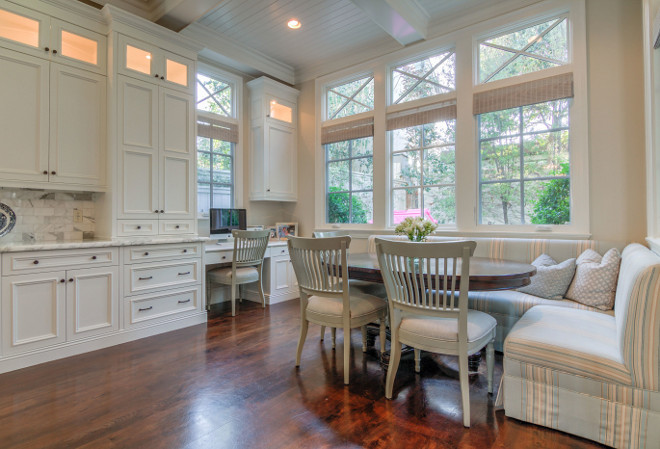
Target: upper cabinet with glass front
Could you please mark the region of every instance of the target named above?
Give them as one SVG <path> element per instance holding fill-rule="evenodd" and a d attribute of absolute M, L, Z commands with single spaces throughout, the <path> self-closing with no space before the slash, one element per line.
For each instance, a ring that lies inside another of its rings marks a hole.
<path fill-rule="evenodd" d="M 101 34 L 6 1 L 0 1 L 0 46 L 46 59 L 88 70 L 103 74 L 106 70 L 106 37 Z"/>
<path fill-rule="evenodd" d="M 194 62 L 189 59 L 167 51 L 158 47 L 123 35 L 119 35 L 119 51 L 118 72 L 136 78 L 141 78 L 154 83 L 189 92 L 193 91 L 194 71 Z"/>

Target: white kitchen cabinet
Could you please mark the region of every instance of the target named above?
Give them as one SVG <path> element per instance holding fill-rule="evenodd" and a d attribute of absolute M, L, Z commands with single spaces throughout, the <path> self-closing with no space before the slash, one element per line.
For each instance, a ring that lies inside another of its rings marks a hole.
<path fill-rule="evenodd" d="M 194 100 L 191 95 L 120 75 L 119 82 L 119 120 L 120 166 L 119 219 L 145 220 L 154 219 L 176 221 L 169 226 L 160 227 L 161 233 L 173 234 L 180 233 L 195 233 L 195 227 L 190 224 L 195 218 L 195 190 Z M 130 235 L 133 228 L 128 222 L 122 222 L 123 235 Z M 139 233 L 136 224 L 135 231 Z"/>
<path fill-rule="evenodd" d="M 2 319 L 3 355 L 7 356 L 38 349 L 64 342 L 66 338 L 65 319 L 66 307 L 65 303 L 66 285 L 64 270 L 46 273 L 11 276 L 2 278 Z"/>
<path fill-rule="evenodd" d="M 67 325 L 67 340 L 71 341 L 76 339 L 104 334 L 115 331 L 119 329 L 119 298 L 118 287 L 119 283 L 118 266 L 72 270 L 66 270 L 66 299 L 69 318 Z"/>
<path fill-rule="evenodd" d="M 297 98 L 299 91 L 264 77 L 248 82 L 251 100 L 251 178 L 250 199 L 254 201 L 297 201 Z"/>
<path fill-rule="evenodd" d="M 142 79 L 159 85 L 192 93 L 194 85 L 194 62 L 189 59 L 155 46 L 127 36 L 120 34 L 118 40 L 119 63 L 118 72 L 136 78 Z"/>

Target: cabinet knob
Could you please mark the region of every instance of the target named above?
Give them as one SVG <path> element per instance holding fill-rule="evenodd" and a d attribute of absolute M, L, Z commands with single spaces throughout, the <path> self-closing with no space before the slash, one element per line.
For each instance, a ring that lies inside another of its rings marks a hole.
<path fill-rule="evenodd" d="M 75 280 L 73 278 L 69 278 L 68 282 L 72 282 Z"/>
<path fill-rule="evenodd" d="M 56 175 L 56 171 L 51 171 L 51 175 Z"/>
<path fill-rule="evenodd" d="M 159 213 L 159 211 L 157 210 L 155 210 L 154 213 Z"/>
<path fill-rule="evenodd" d="M 183 253 L 187 253 L 187 249 L 183 249 Z"/>
<path fill-rule="evenodd" d="M 65 279 L 60 279 L 59 283 L 60 282 L 61 283 L 65 283 L 66 282 Z"/>
<path fill-rule="evenodd" d="M 226 260 L 226 256 L 222 256 L 223 261 L 225 258 Z"/>
<path fill-rule="evenodd" d="M 44 51 L 49 52 L 50 50 L 50 48 L 49 47 L 45 47 L 44 50 Z"/>
<path fill-rule="evenodd" d="M 57 50 L 55 49 L 53 49 L 52 52 L 53 54 L 57 54 Z"/>
<path fill-rule="evenodd" d="M 160 79 L 163 80 L 165 79 L 164 76 L 160 76 Z"/>
<path fill-rule="evenodd" d="M 270 189 L 265 190 L 268 192 L 269 192 L 272 190 Z"/>
<path fill-rule="evenodd" d="M 136 226 L 136 229 L 139 230 L 141 229 L 141 226 L 137 225 L 139 226 Z"/>
<path fill-rule="evenodd" d="M 181 226 L 177 225 L 176 224 L 175 229 L 179 229 L 180 227 Z"/>
<path fill-rule="evenodd" d="M 95 255 L 91 257 L 92 260 L 96 260 L 97 259 L 97 255 L 96 257 Z"/>
<path fill-rule="evenodd" d="M 160 210 L 159 213 L 162 213 L 160 214 L 164 213 L 164 210 Z"/>
<path fill-rule="evenodd" d="M 48 175 L 48 171 L 46 170 L 44 170 L 43 173 L 43 175 Z"/>
<path fill-rule="evenodd" d="M 39 263 L 39 261 L 38 260 L 34 260 L 33 263 L 34 265 L 38 265 Z"/>
<path fill-rule="evenodd" d="M 144 255 L 144 256 L 148 256 L 149 254 L 149 252 L 145 252 Z"/>
<path fill-rule="evenodd" d="M 158 78 L 160 76 L 157 74 L 155 74 L 155 78 Z"/>

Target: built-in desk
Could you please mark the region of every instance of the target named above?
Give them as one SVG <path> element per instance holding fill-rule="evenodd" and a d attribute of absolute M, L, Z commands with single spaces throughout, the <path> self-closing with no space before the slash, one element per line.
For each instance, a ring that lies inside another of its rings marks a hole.
<path fill-rule="evenodd" d="M 271 241 L 266 251 L 263 269 L 263 286 L 266 303 L 272 304 L 298 298 L 299 294 L 298 286 L 288 252 L 286 241 Z M 226 266 L 230 266 L 233 258 L 233 241 L 218 243 L 211 241 L 204 244 L 204 262 L 206 270 Z M 211 291 L 207 284 L 207 290 L 212 292 L 211 303 L 229 300 L 229 288 L 216 285 Z M 255 284 L 249 284 L 245 290 L 246 299 L 258 302 L 261 301 Z"/>

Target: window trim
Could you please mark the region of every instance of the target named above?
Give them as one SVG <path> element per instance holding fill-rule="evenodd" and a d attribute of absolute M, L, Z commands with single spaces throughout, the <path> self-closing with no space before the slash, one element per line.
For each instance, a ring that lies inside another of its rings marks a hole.
<path fill-rule="evenodd" d="M 197 73 L 212 77 L 219 78 L 225 82 L 231 83 L 233 88 L 232 98 L 233 100 L 233 117 L 222 116 L 195 109 L 196 117 L 206 117 L 211 118 L 215 117 L 236 124 L 238 128 L 239 141 L 233 145 L 233 161 L 234 165 L 232 174 L 234 203 L 233 207 L 240 208 L 244 208 L 244 183 L 236 181 L 241 179 L 244 169 L 244 152 L 247 147 L 244 133 L 243 100 L 243 86 L 244 82 L 243 78 L 230 72 L 224 70 L 204 60 L 198 60 L 195 75 L 195 82 L 197 82 Z M 208 215 L 200 214 L 196 204 L 197 215 L 198 219 L 208 219 Z M 197 148 L 195 148 L 195 167 L 197 167 Z M 197 100 L 195 95 L 195 106 Z M 197 199 L 197 190 L 195 196 Z M 195 136 L 197 136 L 196 129 Z"/>
<path fill-rule="evenodd" d="M 455 97 L 458 107 L 456 141 L 456 182 L 457 222 L 455 228 L 435 231 L 440 234 L 470 236 L 486 235 L 507 237 L 576 238 L 590 238 L 588 115 L 588 97 L 585 0 L 547 0 L 512 12 L 508 12 L 372 60 L 316 79 L 316 154 L 324 155 L 319 134 L 325 118 L 325 87 L 363 76 L 368 72 L 374 72 L 374 110 L 369 113 L 374 119 L 374 225 L 339 225 L 326 222 L 324 157 L 316 157 L 315 229 L 336 229 L 355 230 L 357 235 L 366 231 L 391 233 L 393 229 L 387 221 L 390 214 L 390 193 L 391 165 L 388 161 L 389 146 L 386 129 L 387 113 L 429 105 L 440 101 L 440 96 L 415 100 L 399 105 L 388 105 L 390 86 L 389 74 L 392 67 L 403 61 L 412 60 L 453 47 L 456 54 L 456 91 L 444 97 L 442 102 Z M 570 149 L 572 221 L 570 225 L 478 225 L 478 138 L 477 119 L 472 113 L 472 100 L 475 93 L 564 73 L 573 71 L 575 92 L 571 109 Z M 479 39 L 511 29 L 518 29 L 531 23 L 566 13 L 569 23 L 570 63 L 565 65 L 481 85 L 476 84 L 477 43 Z"/>

